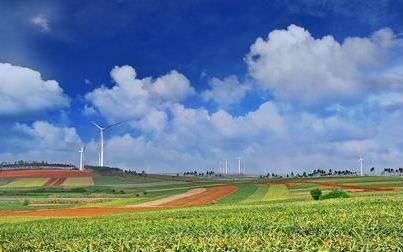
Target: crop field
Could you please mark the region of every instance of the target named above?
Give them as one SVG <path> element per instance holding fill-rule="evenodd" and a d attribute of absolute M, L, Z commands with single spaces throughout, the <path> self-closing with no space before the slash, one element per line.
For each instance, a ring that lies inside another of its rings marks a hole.
<path fill-rule="evenodd" d="M 48 178 L 38 177 L 36 178 L 17 178 L 6 184 L 1 187 L 7 187 L 11 188 L 16 187 L 39 187 L 44 185 L 48 180 Z"/>
<path fill-rule="evenodd" d="M 94 185 L 93 178 L 91 177 L 69 177 L 64 181 L 62 185 L 68 187 L 81 187 L 92 186 Z"/>
<path fill-rule="evenodd" d="M 251 251 L 262 250 L 277 251 L 282 250 L 339 251 L 343 250 L 354 251 L 401 251 L 403 244 L 403 216 L 401 195 L 389 195 L 369 198 L 334 200 L 315 202 L 297 202 L 272 204 L 264 203 L 258 205 L 220 205 L 138 213 L 133 213 L 89 218 L 59 219 L 35 219 L 30 217 L 14 219 L 6 218 L 0 221 L 0 236 L 3 241 L 0 245 L 0 249 L 18 251 L 28 250 L 101 251 L 164 251 L 168 250 L 185 251 Z"/>
<path fill-rule="evenodd" d="M 202 182 L 185 182 L 178 179 L 170 181 L 164 178 L 159 181 L 151 180 L 147 183 L 133 183 L 130 178 L 114 177 L 104 177 L 102 185 L 97 184 L 97 177 L 84 177 L 80 178 L 67 178 L 61 187 L 0 187 L 0 251 L 181 251 L 384 251 L 403 251 L 403 178 L 345 178 L 341 179 L 327 178 L 314 179 L 305 183 L 290 183 L 286 180 L 264 181 L 241 180 L 222 184 L 217 180 Z M 314 188 L 322 188 L 324 193 L 331 192 L 334 188 L 332 183 L 354 185 L 367 185 L 374 189 L 378 184 L 385 188 L 395 188 L 389 191 L 346 189 L 350 197 L 315 201 L 310 197 L 310 190 Z M 333 186 L 309 183 L 313 181 L 327 182 Z M 67 182 L 72 186 L 64 186 Z M 144 178 L 134 178 L 138 181 Z"/>

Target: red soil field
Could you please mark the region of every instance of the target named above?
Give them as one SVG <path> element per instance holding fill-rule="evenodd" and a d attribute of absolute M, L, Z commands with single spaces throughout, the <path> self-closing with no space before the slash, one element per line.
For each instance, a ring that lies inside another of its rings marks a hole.
<path fill-rule="evenodd" d="M 287 181 L 271 182 L 269 183 L 276 184 L 283 184 L 289 187 L 289 184 L 293 183 L 298 184 L 314 184 L 331 187 L 338 188 L 342 188 L 358 190 L 375 191 L 394 191 L 394 188 L 384 188 L 370 187 L 354 185 L 346 184 L 340 184 L 325 182 L 321 181 L 301 180 L 295 180 L 291 181 Z"/>
<path fill-rule="evenodd" d="M 0 178 L 25 178 L 46 177 L 54 178 L 77 177 L 92 177 L 95 175 L 92 173 L 87 171 L 71 170 L 43 169 L 40 170 L 30 170 L 0 171 Z"/>
<path fill-rule="evenodd" d="M 94 207 L 88 208 L 80 208 L 64 209 L 46 210 L 24 211 L 0 211 L 0 216 L 32 216 L 55 217 L 76 217 L 93 216 L 129 212 L 135 212 L 151 210 L 156 210 L 165 209 L 188 206 L 199 206 L 213 203 L 218 200 L 221 199 L 237 190 L 237 186 L 222 186 L 218 187 L 212 187 L 208 188 L 202 193 L 192 196 L 176 200 L 162 205 L 151 207 L 135 207 L 135 206 L 128 208 L 129 207 L 123 208 L 98 208 Z"/>

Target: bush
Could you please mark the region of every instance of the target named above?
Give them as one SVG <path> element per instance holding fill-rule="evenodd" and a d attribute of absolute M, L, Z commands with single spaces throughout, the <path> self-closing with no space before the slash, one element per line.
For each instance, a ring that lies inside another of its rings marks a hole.
<path fill-rule="evenodd" d="M 314 189 L 310 191 L 311 195 L 314 200 L 318 200 L 320 199 L 322 195 L 322 191 L 318 188 Z"/>
<path fill-rule="evenodd" d="M 327 194 L 324 195 L 320 197 L 320 199 L 324 199 L 341 198 L 349 198 L 349 195 L 344 191 L 336 189 L 333 190 Z"/>
<path fill-rule="evenodd" d="M 25 199 L 23 202 L 23 206 L 28 206 L 29 205 L 29 201 Z"/>

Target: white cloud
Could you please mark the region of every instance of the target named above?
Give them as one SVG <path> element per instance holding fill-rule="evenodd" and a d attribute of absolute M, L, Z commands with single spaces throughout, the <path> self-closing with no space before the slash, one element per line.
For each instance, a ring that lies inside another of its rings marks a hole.
<path fill-rule="evenodd" d="M 231 105 L 240 103 L 246 94 L 251 88 L 251 86 L 247 84 L 241 84 L 236 76 L 233 75 L 228 77 L 223 80 L 216 78 L 212 78 L 209 83 L 211 87 L 211 89 L 203 91 L 201 95 L 204 101 L 212 101 L 222 107 L 227 107 Z"/>
<path fill-rule="evenodd" d="M 189 80 L 183 75 L 174 70 L 156 79 L 149 77 L 141 79 L 137 79 L 137 74 L 134 68 L 128 65 L 120 67 L 116 67 L 112 69 L 111 76 L 116 85 L 111 88 L 102 87 L 94 90 L 86 95 L 86 100 L 92 104 L 108 121 L 113 122 L 129 119 L 135 121 L 131 124 L 144 129 L 160 131 L 164 127 L 167 116 L 164 112 L 170 104 L 182 101 L 195 93 L 194 89 L 190 85 Z"/>
<path fill-rule="evenodd" d="M 16 117 L 30 115 L 38 113 L 42 113 L 48 111 L 55 110 L 69 106 L 69 99 L 63 92 L 57 81 L 53 80 L 43 80 L 40 73 L 31 69 L 13 65 L 6 63 L 0 63 L 0 117 Z"/>
<path fill-rule="evenodd" d="M 45 160 L 55 162 L 77 163 L 78 159 L 78 149 L 82 142 L 75 128 L 61 126 L 57 126 L 45 121 L 36 121 L 31 124 L 14 123 L 11 127 L 3 127 L 1 130 L 2 134 L 6 134 L 8 136 L 3 138 L 3 145 L 0 149 L 0 160 L 5 161 L 28 160 Z"/>
<path fill-rule="evenodd" d="M 263 88 L 272 91 L 277 99 L 312 106 L 350 101 L 356 98 L 361 98 L 376 87 L 370 85 L 375 81 L 368 79 L 367 71 L 382 65 L 391 49 L 401 43 L 395 36 L 391 30 L 387 28 L 377 31 L 370 37 L 359 38 L 355 37 L 348 37 L 341 44 L 329 35 L 316 40 L 308 31 L 295 25 L 290 25 L 287 30 L 275 30 L 269 33 L 267 39 L 259 38 L 252 45 L 246 59 L 250 74 L 259 81 Z"/>
<path fill-rule="evenodd" d="M 195 94 L 195 90 L 191 87 L 188 79 L 183 75 L 174 70 L 165 75 L 156 79 L 151 85 L 151 92 L 165 101 L 172 102 L 179 102 Z"/>
<path fill-rule="evenodd" d="M 32 23 L 40 27 L 43 32 L 47 32 L 50 31 L 49 20 L 46 18 L 40 15 L 33 17 L 31 20 Z"/>

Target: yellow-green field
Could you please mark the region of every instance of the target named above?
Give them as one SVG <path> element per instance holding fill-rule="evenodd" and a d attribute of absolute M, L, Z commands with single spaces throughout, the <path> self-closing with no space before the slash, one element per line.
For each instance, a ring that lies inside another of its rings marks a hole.
<path fill-rule="evenodd" d="M 2 187 L 11 188 L 16 187 L 14 188 L 25 187 L 39 187 L 44 185 L 49 179 L 50 178 L 17 178 L 6 184 L 1 186 Z"/>
<path fill-rule="evenodd" d="M 62 185 L 62 186 L 69 187 L 80 187 L 93 186 L 94 184 L 92 177 L 70 177 L 66 179 Z"/>

